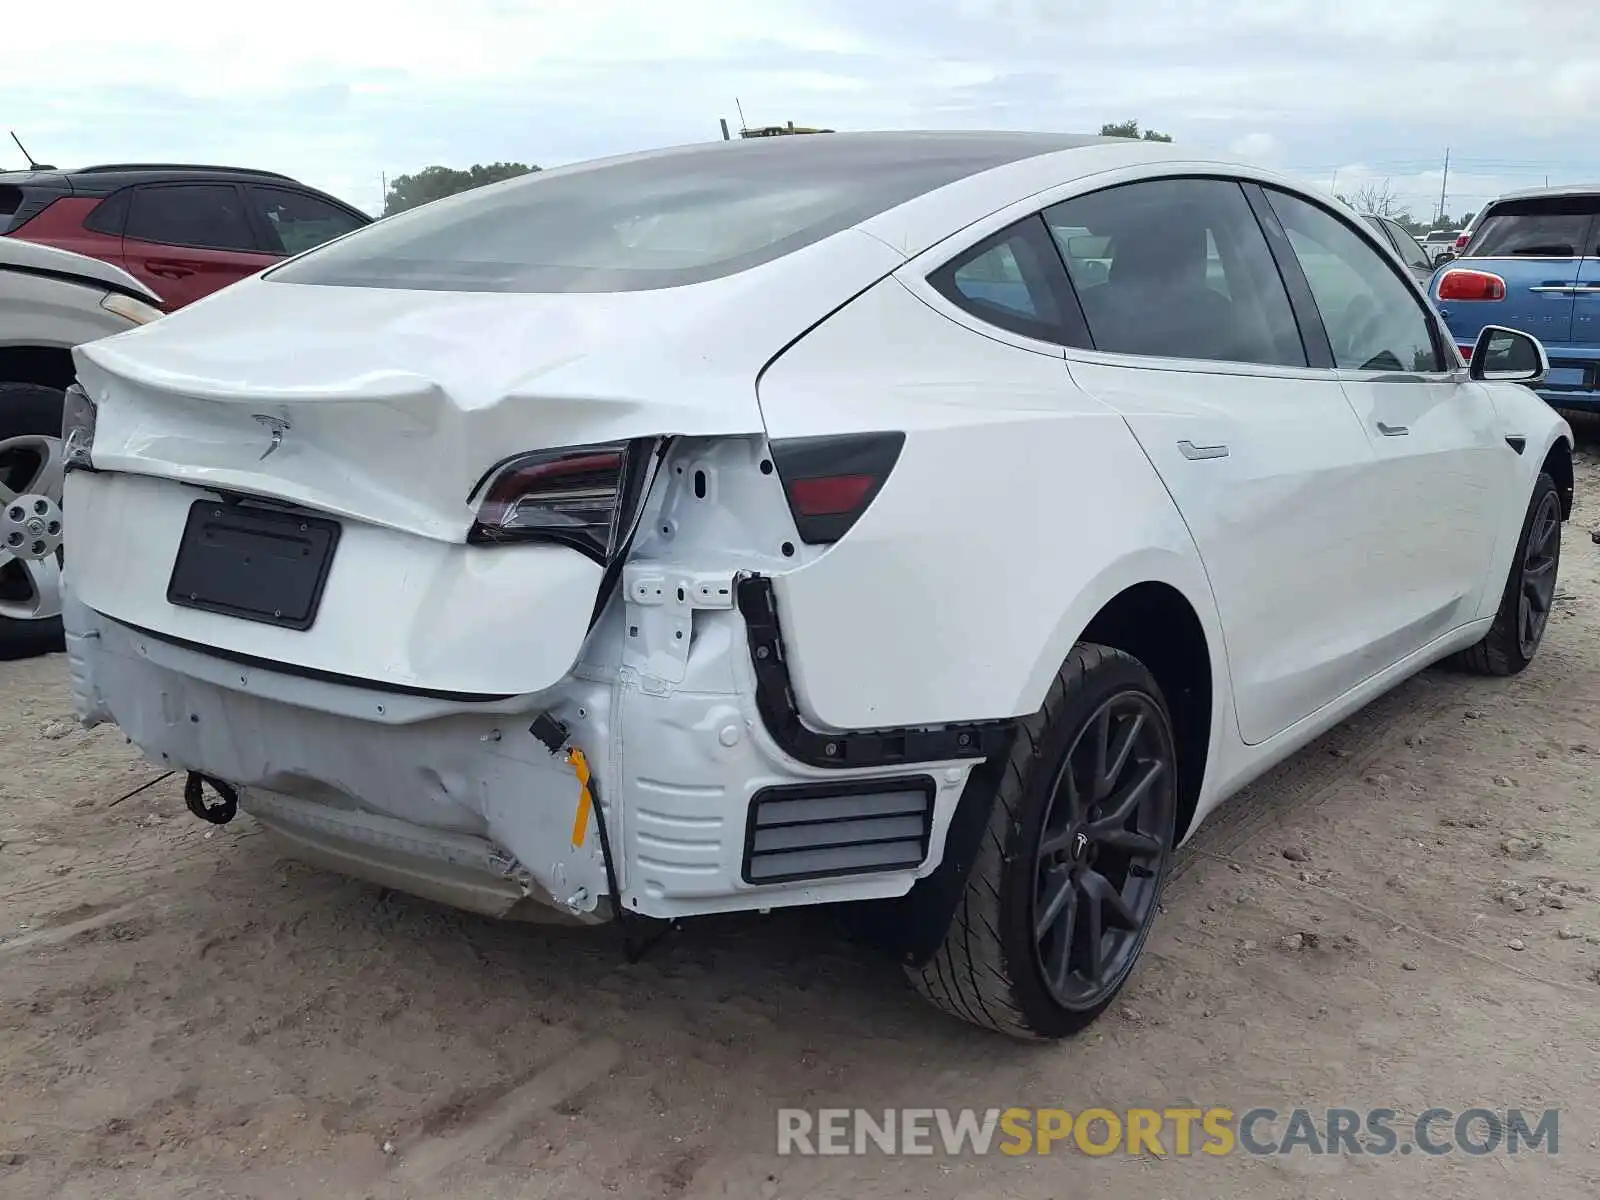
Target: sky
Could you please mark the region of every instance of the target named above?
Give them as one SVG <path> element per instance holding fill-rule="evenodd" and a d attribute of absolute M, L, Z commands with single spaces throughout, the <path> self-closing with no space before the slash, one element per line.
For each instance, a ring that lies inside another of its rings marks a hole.
<path fill-rule="evenodd" d="M 1600 2 L 1577 0 L 748 0 L 322 0 L 316 4 L 230 5 L 192 0 L 76 0 L 66 7 L 14 3 L 4 15 L 0 129 L 15 129 L 35 159 L 61 166 L 121 161 L 215 162 L 283 171 L 376 214 L 384 178 L 430 166 L 510 160 L 553 166 L 603 155 L 720 137 L 718 118 L 758 125 L 788 122 L 847 130 L 930 128 L 1039 129 L 1094 133 L 1103 122 L 1134 118 L 1188 146 L 1250 159 L 1336 190 L 1384 186 L 1421 219 L 1438 209 L 1446 150 L 1451 156 L 1445 208 L 1456 216 L 1511 188 L 1600 180 L 1592 116 L 1600 107 Z M 0 170 L 27 165 L 8 138 L 0 138 Z"/>

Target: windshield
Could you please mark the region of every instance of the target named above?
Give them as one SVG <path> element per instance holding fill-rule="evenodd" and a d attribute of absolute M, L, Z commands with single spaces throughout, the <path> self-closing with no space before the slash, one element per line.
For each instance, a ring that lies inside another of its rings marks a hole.
<path fill-rule="evenodd" d="M 1563 196 L 1505 202 L 1492 207 L 1479 222 L 1464 254 L 1476 257 L 1579 257 L 1586 253 L 1585 247 L 1591 239 L 1591 224 L 1600 212 L 1600 196 L 1579 197 Z"/>
<path fill-rule="evenodd" d="M 447 199 L 377 224 L 266 274 L 269 279 L 293 283 L 414 289 L 535 292 L 616 292 L 672 287 L 726 276 L 795 251 L 927 191 L 1011 161 L 1080 144 L 1090 139 L 1027 135 L 967 134 L 820 135 L 724 143 L 606 162 L 545 176 L 537 173 Z"/>

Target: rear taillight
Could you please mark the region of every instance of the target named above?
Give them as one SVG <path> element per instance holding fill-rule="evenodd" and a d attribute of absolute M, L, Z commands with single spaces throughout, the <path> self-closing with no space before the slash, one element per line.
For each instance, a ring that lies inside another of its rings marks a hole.
<path fill-rule="evenodd" d="M 625 545 L 637 519 L 657 457 L 658 439 L 638 440 L 529 452 L 499 464 L 474 494 L 481 497 L 467 541 L 476 544 L 540 541 L 568 545 L 605 564 Z"/>
<path fill-rule="evenodd" d="M 93 469 L 92 451 L 97 421 L 97 407 L 81 386 L 75 383 L 67 388 L 64 395 L 62 435 L 64 469 L 82 468 Z"/>
<path fill-rule="evenodd" d="M 1506 295 L 1506 285 L 1504 279 L 1492 273 L 1469 269 L 1452 269 L 1445 272 L 1438 282 L 1436 292 L 1439 301 L 1502 301 Z"/>
<path fill-rule="evenodd" d="M 872 503 L 898 460 L 906 435 L 896 431 L 773 440 L 768 446 L 800 538 L 808 544 L 825 544 L 840 540 Z"/>
<path fill-rule="evenodd" d="M 1457 236 L 1454 246 L 1454 250 L 1458 255 L 1466 248 L 1471 236 L 1469 232 L 1463 232 Z"/>
<path fill-rule="evenodd" d="M 1457 344 L 1458 351 L 1464 363 L 1470 363 L 1475 347 L 1471 345 L 1461 344 Z"/>

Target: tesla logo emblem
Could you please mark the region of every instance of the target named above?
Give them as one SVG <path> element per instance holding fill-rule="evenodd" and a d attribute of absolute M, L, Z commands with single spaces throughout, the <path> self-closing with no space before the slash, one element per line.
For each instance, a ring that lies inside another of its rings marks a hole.
<path fill-rule="evenodd" d="M 260 456 L 261 461 L 269 456 L 281 446 L 284 432 L 291 428 L 290 423 L 284 419 L 264 414 L 253 414 L 253 419 L 262 425 L 270 433 L 270 443 Z"/>
<path fill-rule="evenodd" d="M 1073 851 L 1073 855 L 1075 859 L 1082 857 L 1088 845 L 1088 838 L 1084 833 L 1080 832 L 1075 835 Z"/>

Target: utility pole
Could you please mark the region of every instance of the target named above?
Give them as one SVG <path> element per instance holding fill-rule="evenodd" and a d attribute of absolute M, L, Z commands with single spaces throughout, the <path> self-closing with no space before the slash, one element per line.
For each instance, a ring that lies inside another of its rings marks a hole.
<path fill-rule="evenodd" d="M 380 217 L 384 215 L 384 211 L 387 206 L 387 185 L 386 172 L 381 172 L 381 187 L 379 213 Z"/>
<path fill-rule="evenodd" d="M 1330 182 L 1329 192 L 1336 194 L 1337 168 L 1334 168 Z"/>
<path fill-rule="evenodd" d="M 1446 192 L 1448 179 L 1450 148 L 1447 147 L 1445 154 L 1439 206 L 1436 220 L 1442 220 L 1445 214 Z"/>

